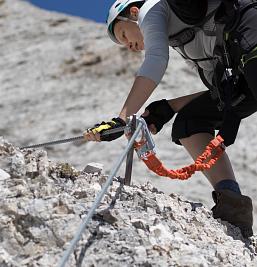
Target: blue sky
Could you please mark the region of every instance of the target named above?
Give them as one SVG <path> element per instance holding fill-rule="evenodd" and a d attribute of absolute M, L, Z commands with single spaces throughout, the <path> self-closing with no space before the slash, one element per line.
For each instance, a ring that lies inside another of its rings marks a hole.
<path fill-rule="evenodd" d="M 98 22 L 105 22 L 108 11 L 114 0 L 30 0 L 28 1 L 39 7 L 64 13 L 82 17 L 92 19 Z"/>

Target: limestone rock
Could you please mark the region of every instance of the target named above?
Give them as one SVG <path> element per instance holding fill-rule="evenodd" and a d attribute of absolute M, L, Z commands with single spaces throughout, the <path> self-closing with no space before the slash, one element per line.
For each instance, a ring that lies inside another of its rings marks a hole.
<path fill-rule="evenodd" d="M 4 170 L 0 169 L 0 182 L 1 180 L 5 180 L 11 177 L 10 176 L 7 172 L 4 171 Z"/>
<path fill-rule="evenodd" d="M 1 69 L 0 112 L 1 116 L 0 133 L 19 147 L 76 135 L 80 135 L 85 130 L 102 121 L 110 120 L 121 108 L 122 102 L 126 97 L 131 87 L 134 77 L 144 58 L 144 53 L 130 53 L 124 47 L 113 44 L 106 32 L 106 25 L 80 18 L 43 10 L 33 5 L 29 1 L 15 0 L 2 0 L 0 15 L 1 34 L 0 39 L 0 65 Z M 253 199 L 254 213 L 254 228 L 257 232 L 257 205 L 256 160 L 257 142 L 256 134 L 257 128 L 257 112 L 241 123 L 236 143 L 228 149 L 230 158 L 234 166 L 236 175 L 243 192 Z M 105 172 L 109 173 L 116 159 L 120 156 L 127 140 L 121 138 L 113 142 L 92 143 L 76 142 L 47 148 L 48 155 L 57 162 L 67 162 L 78 170 L 82 170 L 88 162 L 99 162 L 105 165 Z M 195 174 L 193 178 L 184 182 L 160 178 L 147 171 L 146 167 L 135 158 L 135 163 L 133 167 L 133 179 L 140 184 L 150 181 L 156 187 L 167 194 L 173 193 L 185 195 L 187 199 L 195 203 L 202 203 L 209 208 L 214 204 L 211 197 L 211 186 L 201 173 Z M 139 112 L 143 112 L 145 107 L 153 101 L 165 98 L 175 98 L 185 95 L 205 90 L 201 81 L 185 63 L 182 57 L 171 49 L 170 54 L 170 63 L 164 76 L 158 88 Z M 169 141 L 171 124 L 167 123 L 160 134 L 155 137 L 157 153 L 168 168 L 175 169 L 191 164 L 192 160 L 181 146 L 176 146 Z M 1 168 L 9 173 L 10 161 L 6 159 L 1 161 Z M 162 211 L 162 203 L 160 202 L 157 212 Z M 38 175 L 36 170 L 31 173 L 31 177 Z M 20 176 L 24 175 L 21 169 Z"/>
<path fill-rule="evenodd" d="M 104 267 L 111 266 L 198 266 L 234 266 L 242 267 L 257 266 L 256 237 L 249 240 L 245 240 L 238 229 L 226 223 L 213 219 L 209 210 L 202 205 L 196 205 L 175 194 L 169 196 L 159 191 L 149 183 L 141 185 L 124 186 L 120 178 L 115 178 L 83 236 L 69 260 L 68 266 L 72 267 L 79 266 L 85 267 L 94 266 Z M 65 179 L 60 174 L 62 163 L 51 162 L 44 151 L 25 150 L 21 152 L 14 147 L 11 154 L 11 158 L 23 159 L 20 164 L 12 165 L 13 172 L 21 174 L 21 169 L 26 171 L 21 175 L 8 176 L 4 170 L 5 178 L 0 185 L 0 237 L 0 266 L 30 267 L 32 263 L 42 267 L 57 266 L 64 251 L 80 226 L 82 219 L 88 212 L 96 196 L 101 189 L 106 176 L 86 173 L 80 173 L 75 180 L 70 171 L 74 169 L 71 165 L 64 163 L 66 174 Z M 1 151 L 8 151 L 9 144 L 5 141 L 1 147 Z M 9 153 L 2 153 L 0 162 L 10 157 Z"/>
<path fill-rule="evenodd" d="M 125 98 L 144 55 L 129 52 L 125 49 L 112 43 L 107 36 L 105 26 L 91 21 L 39 9 L 31 5 L 28 1 L 14 0 L 0 0 L 1 8 L 0 20 L 1 34 L 0 38 L 1 70 L 0 110 L 1 118 L 0 133 L 17 145 L 15 146 L 0 138 L 0 168 L 11 175 L 0 183 L 0 266 L 39 267 L 57 266 L 63 252 L 73 237 L 82 219 L 88 212 L 97 194 L 106 180 L 106 175 L 98 176 L 98 172 L 89 174 L 78 171 L 84 167 L 86 163 L 95 161 L 103 163 L 107 173 L 111 169 L 115 160 L 121 153 L 125 144 L 122 137 L 113 143 L 77 143 L 47 148 L 47 154 L 31 150 L 21 151 L 17 147 L 78 134 L 98 122 L 112 118 L 115 112 L 121 108 L 121 100 Z M 111 187 L 101 203 L 99 210 L 107 210 L 111 204 L 110 217 L 112 224 L 100 217 L 94 217 L 67 266 L 199 266 L 239 266 L 257 266 L 256 259 L 257 248 L 256 237 L 244 241 L 238 229 L 226 223 L 212 218 L 208 207 L 212 206 L 210 188 L 200 174 L 185 182 L 162 179 L 146 172 L 146 168 L 139 162 L 133 166 L 133 177 L 139 185 L 121 186 L 120 179 L 115 179 Z M 256 156 L 256 114 L 242 122 L 235 146 L 228 148 L 243 191 L 253 197 L 256 222 L 257 207 Z M 179 54 L 171 53 L 171 62 L 161 83 L 146 105 L 153 101 L 168 97 L 173 98 L 203 90 L 202 84 L 185 65 Z M 158 144 L 157 151 L 163 161 L 169 163 L 171 168 L 179 168 L 192 161 L 182 149 L 167 142 L 170 138 L 170 127 L 164 127 L 162 134 L 157 136 Z M 59 162 L 49 162 L 48 157 Z M 151 180 L 154 185 L 143 183 Z M 183 199 L 178 193 L 185 195 Z"/>
<path fill-rule="evenodd" d="M 26 173 L 26 168 L 24 155 L 21 153 L 19 152 L 17 153 L 11 157 L 11 162 L 10 173 L 12 177 L 24 177 Z"/>

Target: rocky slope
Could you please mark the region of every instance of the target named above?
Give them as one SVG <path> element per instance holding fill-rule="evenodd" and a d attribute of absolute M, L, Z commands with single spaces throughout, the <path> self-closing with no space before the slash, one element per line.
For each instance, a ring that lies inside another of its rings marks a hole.
<path fill-rule="evenodd" d="M 1 86 L 0 95 L 0 135 L 4 136 L 14 144 L 20 146 L 79 135 L 89 126 L 117 115 L 132 83 L 134 75 L 142 59 L 142 55 L 129 53 L 121 47 L 115 45 L 108 39 L 104 25 L 78 18 L 41 10 L 22 0 L 0 0 L 0 27 L 1 31 L 0 40 L 0 82 Z M 257 117 L 254 115 L 242 123 L 238 138 L 234 146 L 228 149 L 236 174 L 241 185 L 243 193 L 253 198 L 255 217 L 255 232 L 257 228 L 257 206 L 256 159 L 257 155 L 256 122 Z M 66 144 L 61 146 L 50 147 L 46 150 L 51 158 L 63 162 L 67 161 L 80 170 L 90 161 L 103 163 L 106 174 L 111 169 L 115 160 L 125 146 L 127 140 L 121 139 L 111 143 Z M 136 159 L 134 163 L 133 180 L 139 184 L 149 181 L 156 187 L 168 194 L 173 193 L 183 194 L 189 201 L 202 202 L 209 208 L 213 205 L 211 197 L 211 188 L 205 178 L 200 174 L 196 175 L 187 182 L 173 181 L 155 176 L 148 172 L 143 164 Z M 171 98 L 198 91 L 203 89 L 202 84 L 178 55 L 171 53 L 170 65 L 162 82 L 148 102 L 163 98 Z M 153 138 L 156 142 L 158 154 L 168 168 L 178 168 L 190 164 L 191 160 L 182 148 L 170 143 L 170 122 L 161 133 Z M 124 167 L 118 174 L 124 176 Z"/>
<path fill-rule="evenodd" d="M 156 189 L 149 183 L 138 186 L 124 186 L 120 177 L 116 177 L 81 240 L 69 260 L 67 266 L 71 267 L 114 266 L 171 266 L 190 267 L 224 266 L 242 267 L 257 266 L 257 252 L 256 237 L 249 240 L 243 239 L 238 229 L 226 223 L 212 218 L 211 212 L 200 203 L 191 202 L 175 194 L 167 195 Z M 88 211 L 101 188 L 106 180 L 106 176 L 95 169 L 95 173 L 80 172 L 68 164 L 60 164 L 49 161 L 46 151 L 41 150 L 35 151 L 31 150 L 21 151 L 4 140 L 0 138 L 0 267 L 27 267 L 38 266 L 42 267 L 57 266 L 60 261 L 62 254 L 77 230 L 82 218 Z"/>

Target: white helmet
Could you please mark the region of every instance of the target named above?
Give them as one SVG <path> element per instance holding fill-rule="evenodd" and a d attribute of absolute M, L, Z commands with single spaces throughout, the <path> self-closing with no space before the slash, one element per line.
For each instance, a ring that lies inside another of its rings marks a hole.
<path fill-rule="evenodd" d="M 116 0 L 112 6 L 111 7 L 108 14 L 107 21 L 107 31 L 112 41 L 113 40 L 115 42 L 119 44 L 119 43 L 114 34 L 113 29 L 113 23 L 120 13 L 126 9 L 126 7 L 132 3 L 139 2 L 143 2 L 146 0 Z"/>

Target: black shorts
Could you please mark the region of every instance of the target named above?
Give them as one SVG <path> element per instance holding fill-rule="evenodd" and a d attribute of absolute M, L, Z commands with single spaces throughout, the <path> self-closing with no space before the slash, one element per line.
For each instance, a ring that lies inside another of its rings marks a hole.
<path fill-rule="evenodd" d="M 197 133 L 209 133 L 214 136 L 215 130 L 219 130 L 222 124 L 223 120 L 224 112 L 217 109 L 218 101 L 213 100 L 211 96 L 210 91 L 206 91 L 200 96 L 193 100 L 179 111 L 177 115 L 173 124 L 172 135 L 172 140 L 177 144 L 181 144 L 179 139 L 185 138 Z M 245 78 L 241 75 L 239 82 L 239 87 L 240 93 L 243 93 L 246 97 L 239 104 L 232 108 L 233 113 L 241 119 L 245 118 L 257 111 L 257 100 L 252 92 L 253 89 L 257 93 L 257 77 L 256 73 L 257 67 L 257 60 L 252 60 L 246 66 L 250 70 L 246 70 L 247 82 Z M 226 136 L 222 136 L 225 140 L 230 138 L 230 131 L 226 132 Z"/>

